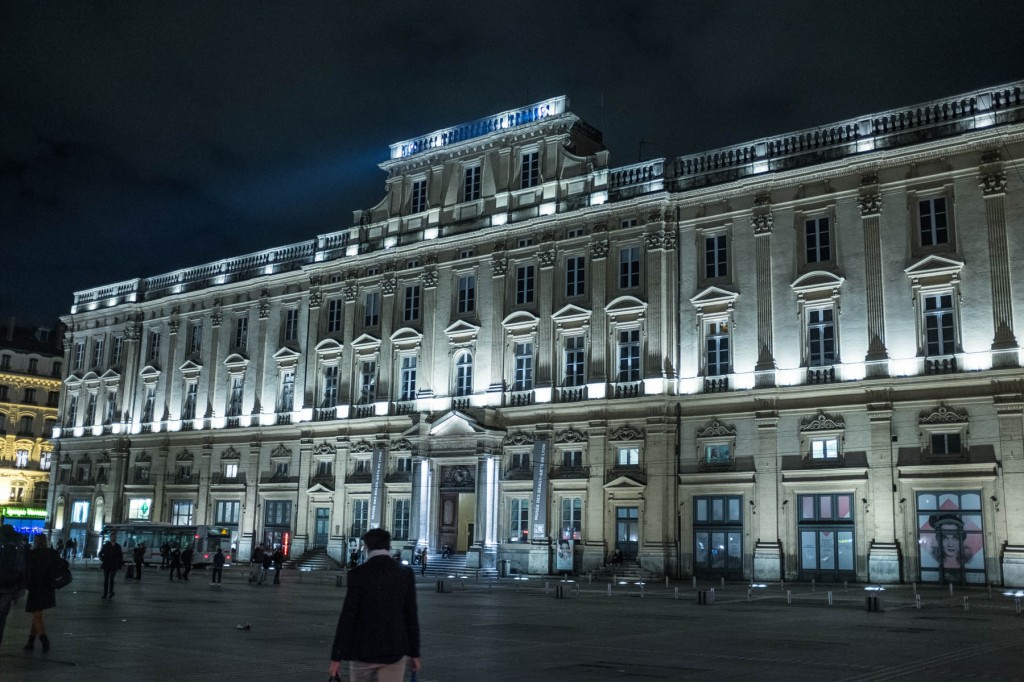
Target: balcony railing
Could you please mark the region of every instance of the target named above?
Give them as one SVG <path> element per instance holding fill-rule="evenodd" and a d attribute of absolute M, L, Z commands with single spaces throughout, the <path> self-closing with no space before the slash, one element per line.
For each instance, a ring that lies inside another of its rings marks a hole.
<path fill-rule="evenodd" d="M 290 475 L 285 473 L 273 472 L 265 472 L 261 474 L 259 479 L 260 483 L 298 483 L 300 477 Z"/>
<path fill-rule="evenodd" d="M 643 381 L 632 381 L 630 382 L 618 382 L 613 385 L 613 390 L 612 397 L 617 399 L 628 398 L 635 398 L 643 395 Z"/>
<path fill-rule="evenodd" d="M 526 465 L 528 466 L 511 467 L 505 470 L 504 480 L 533 480 L 533 470 L 532 466 Z"/>
<path fill-rule="evenodd" d="M 823 384 L 834 383 L 836 380 L 836 368 L 833 366 L 819 366 L 815 367 L 808 367 L 806 372 L 807 384 Z"/>
<path fill-rule="evenodd" d="M 385 482 L 389 483 L 404 482 L 411 482 L 412 478 L 411 472 L 407 471 L 394 471 L 385 475 Z"/>
<path fill-rule="evenodd" d="M 570 467 L 561 466 L 557 467 L 553 467 L 548 474 L 551 479 L 582 479 L 589 478 L 590 474 L 590 466 L 572 466 Z"/>
<path fill-rule="evenodd" d="M 173 481 L 176 484 L 182 484 L 187 485 L 194 484 L 198 484 L 199 480 L 198 474 L 175 474 Z"/>
<path fill-rule="evenodd" d="M 351 472 L 346 475 L 345 480 L 345 484 L 351 484 L 370 483 L 372 480 L 372 473 L 368 471 L 362 471 L 358 472 Z"/>
<path fill-rule="evenodd" d="M 955 373 L 959 370 L 956 356 L 952 355 L 936 356 L 924 358 L 924 372 L 929 375 L 940 374 Z"/>
<path fill-rule="evenodd" d="M 330 421 L 337 418 L 337 408 L 333 406 L 329 407 L 315 408 L 314 417 L 315 421 Z"/>
<path fill-rule="evenodd" d="M 453 398 L 452 403 L 452 408 L 456 410 L 463 411 L 469 409 L 470 405 L 470 398 L 463 396 Z"/>
<path fill-rule="evenodd" d="M 584 385 L 580 387 L 561 387 L 557 389 L 555 395 L 557 402 L 563 403 L 578 402 L 583 401 L 587 399 L 587 389 Z"/>
<path fill-rule="evenodd" d="M 414 400 L 404 400 L 393 403 L 393 413 L 396 415 L 406 415 L 416 412 L 416 404 Z"/>
<path fill-rule="evenodd" d="M 727 392 L 729 389 L 729 380 L 728 376 L 712 376 L 704 379 L 704 393 L 710 393 Z"/>
<path fill-rule="evenodd" d="M 223 472 L 211 473 L 210 480 L 210 485 L 246 485 L 246 473 L 242 472 L 229 476 Z"/>
<path fill-rule="evenodd" d="M 278 413 L 276 417 L 276 425 L 290 425 L 292 422 L 292 415 L 289 411 L 285 413 Z"/>
<path fill-rule="evenodd" d="M 535 392 L 532 390 L 514 390 L 507 393 L 507 402 L 508 406 L 515 407 L 533 405 L 535 402 Z"/>
<path fill-rule="evenodd" d="M 363 404 L 359 405 L 354 405 L 352 409 L 352 414 L 354 418 L 366 418 L 374 416 L 375 410 L 374 405 L 370 404 Z"/>

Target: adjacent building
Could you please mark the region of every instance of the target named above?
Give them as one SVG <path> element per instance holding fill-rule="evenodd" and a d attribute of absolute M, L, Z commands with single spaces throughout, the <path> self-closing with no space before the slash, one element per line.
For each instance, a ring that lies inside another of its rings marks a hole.
<path fill-rule="evenodd" d="M 12 318 L 6 327 L 0 330 L 0 522 L 13 525 L 19 532 L 29 536 L 45 531 L 47 524 L 47 504 L 54 453 L 54 445 L 50 438 L 57 419 L 63 361 L 61 332 L 48 329 L 17 326 Z"/>
<path fill-rule="evenodd" d="M 563 96 L 393 144 L 381 167 L 388 179 L 381 203 L 354 213 L 352 226 L 305 242 L 76 293 L 68 325 L 52 529 L 79 534 L 94 548 L 97 532 L 110 522 L 208 524 L 231 538 L 241 558 L 260 542 L 287 544 L 292 554 L 321 549 L 339 559 L 366 529 L 383 524 L 404 548 L 452 546 L 473 567 L 539 572 L 595 570 L 617 552 L 654 573 L 754 579 L 1024 583 L 1024 386 L 1016 324 L 1024 309 L 1013 283 L 1024 277 L 1024 81 L 696 154 L 613 167 L 600 133 L 574 114 Z"/>

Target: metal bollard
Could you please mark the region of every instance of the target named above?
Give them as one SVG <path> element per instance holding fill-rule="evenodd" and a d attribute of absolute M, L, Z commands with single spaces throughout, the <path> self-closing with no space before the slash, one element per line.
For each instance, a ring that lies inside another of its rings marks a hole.
<path fill-rule="evenodd" d="M 609 584 L 607 586 L 607 596 L 611 597 L 612 595 L 612 586 L 613 585 Z"/>
<path fill-rule="evenodd" d="M 665 586 L 668 587 L 669 585 L 669 578 L 666 574 L 665 579 Z"/>
<path fill-rule="evenodd" d="M 812 580 L 812 592 L 815 592 L 816 590 L 816 582 L 813 578 Z"/>
<path fill-rule="evenodd" d="M 747 594 L 747 600 L 749 604 L 752 600 L 752 590 L 748 587 Z"/>
<path fill-rule="evenodd" d="M 827 599 L 828 605 L 829 607 L 833 606 L 833 594 L 831 590 L 827 591 Z"/>
<path fill-rule="evenodd" d="M 963 598 L 963 608 L 965 612 L 970 610 L 969 609 L 969 605 L 968 596 L 965 595 Z"/>
<path fill-rule="evenodd" d="M 791 590 L 787 590 L 786 593 L 786 597 L 787 605 L 791 605 L 792 603 L 792 594 Z"/>
<path fill-rule="evenodd" d="M 712 603 L 714 602 L 715 598 L 715 588 L 711 588 L 710 591 L 710 599 Z"/>
<path fill-rule="evenodd" d="M 948 586 L 949 590 L 949 595 L 952 596 L 953 596 L 954 591 L 954 587 L 952 582 L 950 582 Z"/>
<path fill-rule="evenodd" d="M 1019 615 L 1021 614 L 1021 598 L 1019 597 L 1015 597 L 1015 606 L 1016 614 Z"/>
<path fill-rule="evenodd" d="M 680 588 L 676 587 L 674 589 L 674 599 L 677 600 L 678 600 L 679 596 L 679 589 Z"/>
<path fill-rule="evenodd" d="M 694 576 L 692 579 L 692 587 L 695 591 L 697 587 L 697 578 Z"/>
<path fill-rule="evenodd" d="M 848 589 L 848 581 L 846 580 L 844 580 L 843 585 L 843 590 L 845 593 Z"/>
<path fill-rule="evenodd" d="M 921 595 L 919 594 L 915 594 L 915 605 L 916 609 L 921 609 L 922 602 L 921 599 Z"/>
<path fill-rule="evenodd" d="M 640 584 L 640 597 L 642 600 L 645 596 L 645 588 L 644 584 Z"/>
<path fill-rule="evenodd" d="M 549 590 L 549 581 L 545 580 L 544 585 L 544 593 L 547 594 Z"/>
<path fill-rule="evenodd" d="M 723 576 L 721 579 L 721 585 L 724 589 L 725 585 L 725 579 Z"/>

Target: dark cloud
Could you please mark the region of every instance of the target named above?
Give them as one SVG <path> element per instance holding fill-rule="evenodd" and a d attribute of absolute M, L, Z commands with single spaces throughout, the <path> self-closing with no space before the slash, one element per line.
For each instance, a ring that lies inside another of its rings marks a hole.
<path fill-rule="evenodd" d="M 376 167 L 394 141 L 555 95 L 569 94 L 574 111 L 603 131 L 615 164 L 633 163 L 641 148 L 644 157 L 683 155 L 1022 78 L 1024 13 L 1010 0 L 979 5 L 945 0 L 893 3 L 749 2 L 609 2 L 574 0 L 504 4 L 458 2 L 266 2 L 8 2 L 0 12 L 0 231 L 6 258 L 26 265 L 0 270 L 0 313 L 43 323 L 69 309 L 73 291 L 303 240 L 350 225 L 352 212 L 381 200 L 384 176 Z"/>

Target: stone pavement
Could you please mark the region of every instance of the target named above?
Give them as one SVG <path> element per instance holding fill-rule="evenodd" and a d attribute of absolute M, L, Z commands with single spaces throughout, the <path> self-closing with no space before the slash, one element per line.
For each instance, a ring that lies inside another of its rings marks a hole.
<path fill-rule="evenodd" d="M 714 604 L 699 605 L 691 583 L 636 585 L 615 585 L 609 597 L 607 584 L 566 583 L 566 598 L 555 598 L 556 579 L 454 580 L 452 593 L 437 593 L 434 576 L 418 577 L 423 650 L 422 682 L 513 680 L 898 680 L 1024 680 L 1024 617 L 1001 591 L 920 589 L 922 608 L 916 608 L 912 586 L 899 586 L 885 592 L 886 612 L 866 612 L 863 586 L 772 585 L 751 591 L 743 584 L 716 585 Z M 30 620 L 20 604 L 12 611 L 0 653 L 0 681 L 94 681 L 232 680 L 261 681 L 326 680 L 331 639 L 345 589 L 335 586 L 334 574 L 284 573 L 282 585 L 249 586 L 242 568 L 230 568 L 220 589 L 210 588 L 206 572 L 195 572 L 190 583 L 170 582 L 161 571 L 149 569 L 141 583 L 118 583 L 115 600 L 101 600 L 101 574 L 95 569 L 77 570 L 73 584 L 57 594 L 58 608 L 45 614 L 53 646 L 49 653 L 22 651 Z M 235 629 L 248 622 L 250 631 Z"/>

